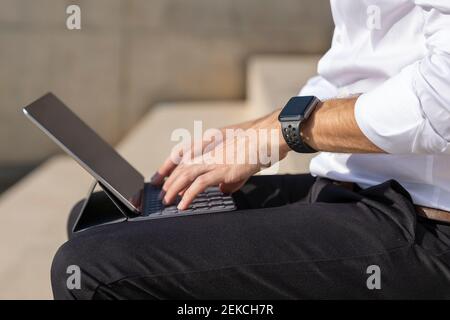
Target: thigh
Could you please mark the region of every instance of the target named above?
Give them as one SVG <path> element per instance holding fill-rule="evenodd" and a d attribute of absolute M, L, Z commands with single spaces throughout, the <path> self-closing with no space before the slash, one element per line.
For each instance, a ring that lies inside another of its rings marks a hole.
<path fill-rule="evenodd" d="M 150 221 L 132 222 L 102 227 L 76 235 L 57 252 L 52 268 L 52 283 L 56 298 L 174 298 L 179 299 L 202 298 L 206 299 L 324 298 L 407 298 L 448 296 L 448 268 L 415 243 L 415 216 L 394 199 L 390 206 L 378 202 L 358 201 L 339 203 L 318 202 L 314 203 L 297 202 L 277 207 L 242 210 L 235 212 L 161 219 Z M 77 265 L 82 269 L 81 291 L 65 291 L 66 271 L 68 265 Z M 377 266 L 381 273 L 381 288 L 372 290 L 368 286 L 370 266 Z"/>
<path fill-rule="evenodd" d="M 315 178 L 309 174 L 300 174 L 296 175 L 274 175 L 252 176 L 241 189 L 233 195 L 239 209 L 253 209 L 260 208 L 275 207 L 299 201 L 305 198 L 314 182 Z M 73 228 L 77 220 L 83 206 L 84 200 L 77 203 L 72 209 L 68 217 L 67 232 L 69 239 L 73 236 Z"/>
<path fill-rule="evenodd" d="M 277 207 L 300 201 L 306 198 L 316 178 L 308 174 L 299 174 L 297 175 L 264 175 L 251 177 L 241 189 L 233 195 L 238 205 L 238 209 L 252 209 Z"/>

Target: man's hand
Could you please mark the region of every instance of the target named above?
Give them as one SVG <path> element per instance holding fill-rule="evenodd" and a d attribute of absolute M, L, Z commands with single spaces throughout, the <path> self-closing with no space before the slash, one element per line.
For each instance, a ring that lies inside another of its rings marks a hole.
<path fill-rule="evenodd" d="M 272 163 L 267 164 L 260 158 L 261 150 L 277 150 L 279 155 L 277 161 L 283 159 L 290 150 L 282 136 L 278 116 L 280 109 L 265 117 L 238 125 L 221 129 L 224 134 L 228 128 L 261 131 L 262 130 L 275 130 L 277 134 L 277 139 L 266 140 L 262 139 L 252 140 L 246 135 L 234 135 L 230 138 L 225 135 L 225 139 L 211 145 L 208 141 L 210 148 L 205 150 L 205 141 L 201 144 L 202 148 L 200 155 L 192 159 L 195 150 L 189 148 L 183 154 L 179 149 L 172 152 L 181 156 L 181 162 L 175 163 L 173 155 L 167 159 L 152 179 L 152 184 L 163 184 L 163 199 L 166 204 L 173 203 L 177 195 L 182 196 L 182 200 L 179 204 L 179 209 L 186 209 L 196 196 L 210 186 L 219 185 L 223 192 L 231 193 L 239 189 L 247 180 L 251 176 Z M 341 153 L 384 153 L 362 133 L 357 124 L 354 114 L 356 98 L 347 99 L 331 99 L 320 104 L 311 116 L 302 126 L 301 134 L 305 142 L 316 150 Z M 250 150 L 250 154 L 245 156 L 242 162 L 231 161 L 226 155 L 228 150 Z M 205 161 L 205 159 L 215 159 L 215 162 Z"/>
<path fill-rule="evenodd" d="M 181 210 L 186 209 L 197 195 L 209 187 L 219 185 L 223 193 L 231 193 L 239 189 L 247 180 L 251 176 L 258 172 L 263 168 L 271 165 L 274 163 L 265 163 L 260 155 L 275 150 L 278 155 L 276 161 L 283 159 L 287 154 L 289 150 L 281 134 L 278 118 L 279 110 L 277 111 L 261 119 L 239 125 L 221 129 L 225 135 L 224 140 L 216 144 L 209 150 L 202 150 L 199 156 L 192 158 L 193 153 L 192 149 L 181 155 L 181 161 L 178 165 L 174 160 L 173 155 L 167 159 L 163 165 L 154 176 L 151 183 L 160 184 L 167 178 L 163 185 L 163 203 L 168 204 L 173 203 L 179 194 L 183 198 L 177 207 Z M 268 138 L 262 140 L 257 133 L 257 139 L 253 139 L 247 134 L 228 135 L 227 129 L 241 129 L 258 133 L 265 130 Z M 271 139 L 270 133 L 274 130 L 276 139 Z M 180 149 L 172 151 L 180 156 Z M 209 143 L 202 142 L 202 146 Z"/>
<path fill-rule="evenodd" d="M 206 153 L 223 142 L 223 140 L 212 140 L 203 139 L 200 141 L 194 141 L 189 144 L 181 144 L 174 147 L 169 155 L 162 165 L 158 170 L 152 177 L 150 182 L 155 185 L 160 185 L 164 182 L 165 178 L 169 177 L 174 170 L 180 162 L 180 159 L 187 158 L 193 159 L 197 155 Z M 224 131 L 227 128 L 222 128 L 224 129 L 219 129 L 224 137 Z"/>
<path fill-rule="evenodd" d="M 212 141 L 209 139 L 203 139 L 203 136 L 201 141 L 194 141 L 188 145 L 182 144 L 177 146 L 173 148 L 170 155 L 166 159 L 163 164 L 158 170 L 151 178 L 151 183 L 155 185 L 161 185 L 164 181 L 165 178 L 169 177 L 178 164 L 180 159 L 186 156 L 192 158 L 196 155 L 208 152 L 214 147 L 218 145 L 224 141 L 222 140 L 216 140 Z M 238 124 L 227 126 L 217 130 L 221 131 L 222 137 L 226 137 L 226 129 L 241 129 L 245 130 L 255 125 L 263 120 L 267 118 L 267 116 L 258 119 L 249 121 Z"/>

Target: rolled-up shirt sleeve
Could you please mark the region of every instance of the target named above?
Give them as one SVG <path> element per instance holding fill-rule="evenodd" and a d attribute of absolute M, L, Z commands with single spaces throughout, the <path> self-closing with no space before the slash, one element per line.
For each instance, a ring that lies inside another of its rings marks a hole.
<path fill-rule="evenodd" d="M 384 151 L 394 154 L 418 153 L 423 154 L 450 154 L 450 1 L 430 0 L 415 0 L 416 5 L 421 7 L 424 14 L 424 27 L 427 52 L 424 58 L 406 67 L 399 73 L 372 90 L 361 95 L 357 100 L 355 107 L 355 115 L 358 125 L 367 138 Z"/>
<path fill-rule="evenodd" d="M 333 98 L 337 95 L 337 88 L 332 84 L 320 75 L 316 75 L 308 80 L 306 84 L 304 85 L 299 93 L 300 96 L 315 96 L 322 100 Z"/>

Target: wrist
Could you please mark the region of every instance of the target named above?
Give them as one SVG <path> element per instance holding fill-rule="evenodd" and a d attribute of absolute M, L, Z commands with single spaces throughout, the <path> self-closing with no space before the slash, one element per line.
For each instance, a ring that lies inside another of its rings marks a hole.
<path fill-rule="evenodd" d="M 281 124 L 278 120 L 278 113 L 276 118 L 277 126 L 277 133 L 280 156 L 280 159 L 282 159 L 292 150 L 288 144 L 287 143 L 282 133 L 282 128 Z"/>
<path fill-rule="evenodd" d="M 282 128 L 280 123 L 278 117 L 281 111 L 281 107 L 258 121 L 255 125 L 258 129 L 268 130 L 268 134 L 270 145 L 267 147 L 269 148 L 274 145 L 277 147 L 279 154 L 279 160 L 281 160 L 286 157 L 286 156 L 291 149 L 286 142 L 282 134 Z M 275 133 L 275 135 L 272 135 L 272 129 Z M 273 136 L 274 140 L 271 140 Z"/>
<path fill-rule="evenodd" d="M 288 153 L 292 150 L 287 143 L 282 133 L 282 127 L 280 122 L 278 119 L 278 117 L 282 109 L 280 108 L 271 114 L 271 121 L 273 125 L 276 130 L 277 141 L 276 142 L 278 145 L 280 157 L 280 160 L 286 157 Z"/>

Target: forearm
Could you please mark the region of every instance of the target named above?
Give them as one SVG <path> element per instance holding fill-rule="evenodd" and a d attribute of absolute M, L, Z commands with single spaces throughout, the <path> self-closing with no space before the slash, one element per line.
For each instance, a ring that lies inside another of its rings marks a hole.
<path fill-rule="evenodd" d="M 226 126 L 220 129 L 223 131 L 227 129 L 241 129 L 246 130 L 253 127 L 262 121 L 263 121 L 271 117 L 272 115 L 272 113 L 262 117 L 250 120 L 240 123 Z"/>
<path fill-rule="evenodd" d="M 385 153 L 369 140 L 360 130 L 354 115 L 354 109 L 357 98 L 353 98 L 339 99 L 333 99 L 325 101 L 317 108 L 309 119 L 302 126 L 301 134 L 305 142 L 313 148 L 320 151 L 324 151 L 342 153 Z"/>

